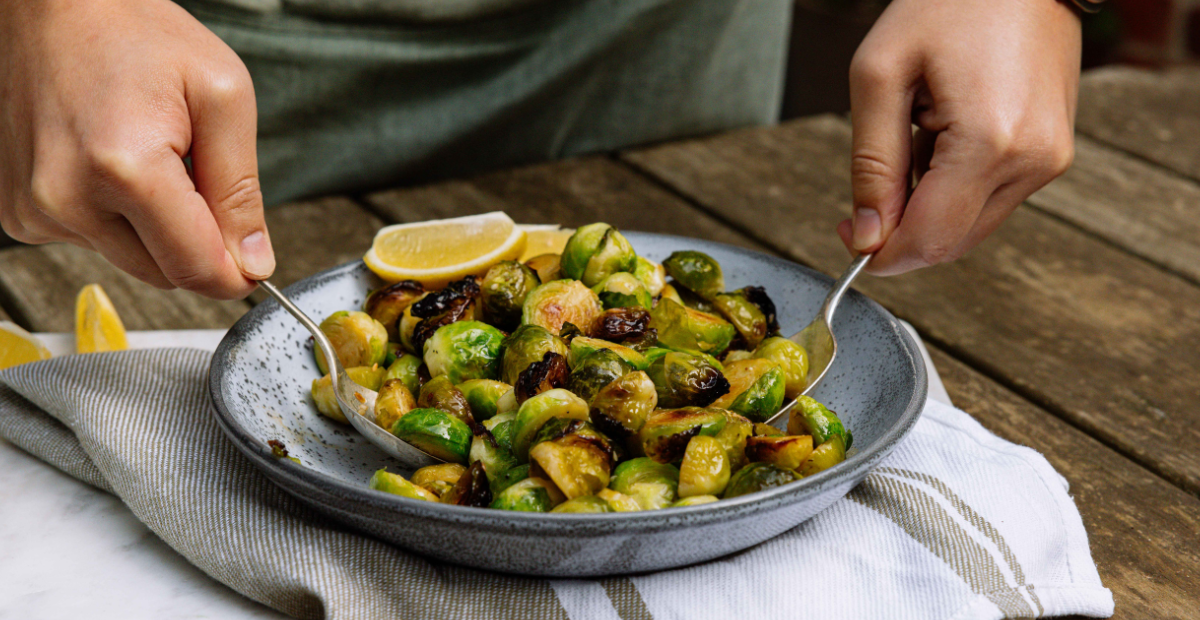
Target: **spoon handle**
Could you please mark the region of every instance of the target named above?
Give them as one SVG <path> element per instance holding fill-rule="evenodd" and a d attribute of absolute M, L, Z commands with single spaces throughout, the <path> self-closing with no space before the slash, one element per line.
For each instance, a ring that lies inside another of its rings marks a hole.
<path fill-rule="evenodd" d="M 339 391 L 339 377 L 342 371 L 340 360 L 333 354 L 334 350 L 330 341 L 316 323 L 301 310 L 277 288 L 267 280 L 259 281 L 259 286 L 278 302 L 281 306 L 297 319 L 312 335 L 324 353 L 335 393 Z"/>
<path fill-rule="evenodd" d="M 865 268 L 873 257 L 874 253 L 866 253 L 858 256 L 836 281 L 826 298 L 820 311 L 826 323 L 832 328 L 833 317 L 837 307 L 844 295 L 855 279 Z"/>

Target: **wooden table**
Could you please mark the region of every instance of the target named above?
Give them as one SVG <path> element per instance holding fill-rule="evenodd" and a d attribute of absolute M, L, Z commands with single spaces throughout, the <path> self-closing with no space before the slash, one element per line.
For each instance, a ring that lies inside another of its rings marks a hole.
<path fill-rule="evenodd" d="M 1085 521 L 1101 576 L 1116 598 L 1116 618 L 1200 618 L 1200 70 L 1151 73 L 1128 69 L 1107 69 L 1086 75 L 1081 90 L 1076 163 L 1067 174 L 1031 198 L 1001 229 L 963 260 L 894 279 L 862 278 L 856 286 L 920 330 L 956 404 L 1001 436 L 1039 450 L 1066 477 Z M 281 267 L 273 280 L 282 285 L 362 255 L 379 226 L 502 209 L 520 222 L 558 222 L 571 226 L 602 220 L 626 229 L 691 235 L 775 253 L 834 275 L 849 259 L 833 229 L 850 211 L 850 126 L 844 117 L 828 115 L 704 138 L 499 172 L 475 178 L 357 196 L 337 196 L 275 208 L 267 216 Z M 261 296 L 246 302 L 215 302 L 182 292 L 160 292 L 128 277 L 89 253 L 66 245 L 13 246 L 0 250 L 0 306 L 18 323 L 34 331 L 71 331 L 78 288 L 95 281 L 104 285 L 130 330 L 228 327 Z"/>

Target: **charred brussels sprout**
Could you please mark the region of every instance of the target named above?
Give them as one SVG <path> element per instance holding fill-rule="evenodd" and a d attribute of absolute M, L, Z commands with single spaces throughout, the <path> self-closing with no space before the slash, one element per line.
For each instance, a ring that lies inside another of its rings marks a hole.
<path fill-rule="evenodd" d="M 455 384 L 474 379 L 495 379 L 499 374 L 499 355 L 504 336 L 498 329 L 480 321 L 460 321 L 439 328 L 424 344 L 424 360 L 432 377 L 445 375 Z"/>
<path fill-rule="evenodd" d="M 783 371 L 777 366 L 771 368 L 746 389 L 739 394 L 727 408 L 746 417 L 755 422 L 764 422 L 777 413 L 785 400 L 785 381 Z"/>
<path fill-rule="evenodd" d="M 437 408 L 468 424 L 474 423 L 474 419 L 468 402 L 464 394 L 444 375 L 432 379 L 423 386 L 417 400 L 417 406 L 421 408 Z"/>
<path fill-rule="evenodd" d="M 651 327 L 652 315 L 650 311 L 639 307 L 616 308 L 605 311 L 594 323 L 589 335 L 595 338 L 611 342 L 618 343 L 641 350 L 654 346 L 657 341 L 657 331 Z"/>
<path fill-rule="evenodd" d="M 618 356 L 631 367 L 636 370 L 645 370 L 648 365 L 648 361 L 644 355 L 633 349 L 622 345 L 595 338 L 580 336 L 572 339 L 569 349 L 568 362 L 572 368 L 578 367 L 585 358 L 600 350 L 610 350 Z"/>
<path fill-rule="evenodd" d="M 678 495 L 684 497 L 703 495 L 718 495 L 723 492 L 730 479 L 731 467 L 728 455 L 723 445 L 713 437 L 701 435 L 692 438 L 687 445 L 680 468 Z"/>
<path fill-rule="evenodd" d="M 725 284 L 722 270 L 719 264 L 711 257 L 701 252 L 695 251 L 678 251 L 671 254 L 663 263 L 666 273 L 681 285 L 705 299 L 709 299 L 725 290 Z"/>
<path fill-rule="evenodd" d="M 515 425 L 516 411 L 502 413 L 483 421 L 482 425 L 491 433 L 497 444 L 507 450 L 511 450 L 511 443 L 512 435 Z"/>
<path fill-rule="evenodd" d="M 451 283 L 439 291 L 422 296 L 405 310 L 399 324 L 401 342 L 408 350 L 419 355 L 424 353 L 424 343 L 440 328 L 455 322 L 474 319 L 476 314 L 476 304 L 481 292 L 475 276 L 468 276 L 461 280 Z"/>
<path fill-rule="evenodd" d="M 638 371 L 627 374 L 611 382 L 597 392 L 591 403 L 590 416 L 593 423 L 601 432 L 620 440 L 626 440 L 636 435 L 657 405 L 657 393 L 653 383 L 645 372 Z"/>
<path fill-rule="evenodd" d="M 383 382 L 378 391 L 374 411 L 376 424 L 385 429 L 391 429 L 395 422 L 416 407 L 416 401 L 412 394 L 400 379 L 391 379 Z"/>
<path fill-rule="evenodd" d="M 412 483 L 431 491 L 440 498 L 444 497 L 454 486 L 467 470 L 463 465 L 455 463 L 443 463 L 424 467 L 415 471 L 410 479 Z"/>
<path fill-rule="evenodd" d="M 810 435 L 797 436 L 793 435 L 780 437 L 750 437 L 747 441 L 745 450 L 746 456 L 750 461 L 770 463 L 783 468 L 795 470 L 800 468 L 808 459 L 813 451 L 813 439 Z"/>
<path fill-rule="evenodd" d="M 502 261 L 489 269 L 481 284 L 482 311 L 484 320 L 502 329 L 511 330 L 517 327 L 520 323 L 523 305 L 528 294 L 540 285 L 540 281 L 532 268 L 514 261 Z"/>
<path fill-rule="evenodd" d="M 736 292 L 718 294 L 712 300 L 714 306 L 722 316 L 732 323 L 749 348 L 757 347 L 772 332 L 766 315 L 740 291 Z"/>
<path fill-rule="evenodd" d="M 580 420 L 586 420 L 588 416 L 588 404 L 574 394 L 564 389 L 553 389 L 532 397 L 520 405 L 514 425 L 512 443 L 513 453 L 523 462 L 528 460 L 529 449 L 536 434 L 544 424 L 555 418 L 564 418 Z"/>
<path fill-rule="evenodd" d="M 608 349 L 599 349 L 580 360 L 568 378 L 567 388 L 586 401 L 590 402 L 601 389 L 634 369 L 615 352 Z"/>
<path fill-rule="evenodd" d="M 748 438 L 754 435 L 754 424 L 744 416 L 725 410 L 727 420 L 724 428 L 714 436 L 724 448 L 729 459 L 732 472 L 736 472 L 746 464 L 745 448 Z"/>
<path fill-rule="evenodd" d="M 396 358 L 388 367 L 384 376 L 384 380 L 398 379 L 402 381 L 412 394 L 418 394 L 423 383 L 428 378 L 427 369 L 422 371 L 423 360 L 417 356 L 405 353 Z"/>
<path fill-rule="evenodd" d="M 369 482 L 369 487 L 374 490 L 381 491 L 409 498 L 436 502 L 440 499 L 432 492 L 405 479 L 401 475 L 388 472 L 383 468 L 375 472 Z"/>
<path fill-rule="evenodd" d="M 473 434 L 467 424 L 454 416 L 439 409 L 424 408 L 410 411 L 398 420 L 391 429 L 392 434 L 433 456 L 448 462 L 466 464 Z"/>
<path fill-rule="evenodd" d="M 529 454 L 530 461 L 537 464 L 556 485 L 568 499 L 595 494 L 608 485 L 614 460 L 614 451 L 607 438 L 595 431 L 586 421 L 555 419 L 543 426 Z"/>
<path fill-rule="evenodd" d="M 799 470 L 803 475 L 808 476 L 818 473 L 844 461 L 846 457 L 846 448 L 840 436 L 834 435 L 814 449 L 808 459 L 801 465 Z"/>
<path fill-rule="evenodd" d="M 660 509 L 668 506 L 677 499 L 677 489 L 679 482 L 679 470 L 672 465 L 660 463 L 645 457 L 628 460 L 618 465 L 612 475 L 610 486 L 613 490 L 633 498 L 644 510 Z"/>
<path fill-rule="evenodd" d="M 491 418 L 497 414 L 516 410 L 517 404 L 513 387 L 502 382 L 488 379 L 474 379 L 462 383 L 457 386 L 464 396 L 475 420 L 481 422 Z"/>
<path fill-rule="evenodd" d="M 778 365 L 769 360 L 752 358 L 744 360 L 727 361 L 722 370 L 723 374 L 730 383 L 730 388 L 729 392 L 713 403 L 713 407 L 727 408 L 744 392 L 748 389 L 762 376 Z"/>
<path fill-rule="evenodd" d="M 787 398 L 795 398 L 801 394 L 807 385 L 807 377 L 809 366 L 808 354 L 802 346 L 788 339 L 780 337 L 773 337 L 765 340 L 754 351 L 754 358 L 765 359 L 775 362 L 782 369 L 785 379 L 785 393 Z"/>
<path fill-rule="evenodd" d="M 665 279 L 666 275 L 665 269 L 662 265 L 649 260 L 639 255 L 636 259 L 635 267 L 632 274 L 640 281 L 652 297 L 657 297 L 663 290 L 666 283 Z"/>
<path fill-rule="evenodd" d="M 504 342 L 500 365 L 500 381 L 515 386 L 521 373 L 531 364 L 542 361 L 546 353 L 555 353 L 565 357 L 569 352 L 562 340 L 543 327 L 536 325 L 522 325 L 509 336 Z"/>
<path fill-rule="evenodd" d="M 321 378 L 313 381 L 311 391 L 313 400 L 319 413 L 334 420 L 344 423 L 348 423 L 337 401 L 333 390 L 331 377 L 327 374 Z M 347 368 L 346 372 L 350 379 L 368 389 L 378 391 L 383 381 L 384 370 L 376 365 L 369 367 L 357 367 Z"/>
<path fill-rule="evenodd" d="M 563 276 L 581 281 L 587 286 L 595 286 L 613 273 L 634 271 L 636 264 L 636 256 L 629 242 L 613 227 L 604 223 L 595 223 L 581 227 L 571 236 L 563 250 L 561 261 Z"/>
<path fill-rule="evenodd" d="M 493 494 L 498 493 L 508 484 L 502 484 L 507 478 L 508 471 L 520 465 L 506 445 L 502 445 L 493 434 L 478 434 L 473 438 L 468 457 L 469 462 L 481 464 L 490 482 Z"/>
<path fill-rule="evenodd" d="M 609 504 L 609 503 L 595 495 L 587 495 L 570 499 L 551 510 L 551 512 L 560 513 L 605 513 L 616 512 Z"/>
<path fill-rule="evenodd" d="M 652 312 L 651 327 L 656 329 L 659 342 L 671 348 L 692 349 L 712 354 L 718 354 L 725 350 L 733 340 L 736 330 L 731 324 L 719 316 L 691 309 L 667 298 L 662 298 Z"/>
<path fill-rule="evenodd" d="M 525 265 L 534 271 L 540 282 L 545 283 L 563 278 L 561 267 L 561 255 L 552 253 L 547 253 L 536 256 L 526 261 Z"/>
<path fill-rule="evenodd" d="M 334 313 L 321 322 L 320 328 L 330 341 L 339 360 L 344 367 L 368 367 L 384 363 L 388 353 L 387 342 L 388 334 L 383 325 L 364 312 L 354 311 L 342 311 Z M 324 353 L 320 346 L 314 346 L 314 354 L 319 371 L 324 375 L 329 372 Z"/>
<path fill-rule="evenodd" d="M 785 432 L 769 424 L 763 423 L 753 423 L 753 436 L 774 437 L 782 437 L 786 435 Z"/>
<path fill-rule="evenodd" d="M 667 506 L 672 508 L 679 507 L 683 507 L 701 505 L 719 501 L 718 497 L 711 495 L 694 495 L 696 496 L 685 497 Z"/>
<path fill-rule="evenodd" d="M 640 430 L 638 435 L 645 455 L 660 463 L 674 463 L 682 459 L 686 448 L 692 438 L 698 436 L 715 436 L 726 426 L 727 417 L 723 410 L 694 407 L 687 407 L 678 409 L 662 409 L 652 412 Z"/>
<path fill-rule="evenodd" d="M 798 435 L 811 435 L 815 444 L 822 444 L 835 436 L 839 437 L 847 450 L 852 444 L 852 437 L 836 414 L 814 399 L 806 396 L 799 396 L 796 405 L 791 411 L 787 425 L 789 434 Z"/>
<path fill-rule="evenodd" d="M 703 407 L 708 405 L 729 391 L 730 385 L 721 372 L 707 360 L 699 356 L 680 352 L 670 351 L 659 356 L 651 362 L 647 370 L 648 375 L 656 387 L 659 407 L 672 408 L 691 406 Z"/>
<path fill-rule="evenodd" d="M 728 364 L 737 361 L 753 359 L 753 353 L 752 351 L 737 349 L 733 349 L 726 351 L 723 357 L 723 363 Z"/>
<path fill-rule="evenodd" d="M 612 274 L 592 288 L 598 297 L 605 309 L 632 307 L 639 307 L 649 310 L 652 306 L 652 296 L 641 281 L 631 273 L 621 272 Z"/>
<path fill-rule="evenodd" d="M 769 463 L 756 462 L 748 464 L 737 472 L 731 477 L 723 495 L 726 499 L 785 485 L 800 479 L 800 475 L 790 469 L 785 469 Z"/>
<path fill-rule="evenodd" d="M 541 361 L 531 364 L 519 375 L 515 388 L 515 400 L 519 404 L 538 394 L 554 389 L 566 386 L 570 375 L 570 371 L 565 357 L 557 353 L 547 352 Z"/>
<path fill-rule="evenodd" d="M 632 497 L 611 489 L 603 489 L 597 492 L 597 497 L 606 501 L 615 512 L 630 512 L 643 510 L 641 505 Z"/>
<path fill-rule="evenodd" d="M 544 328 L 554 335 L 558 335 L 565 323 L 571 323 L 586 332 L 603 311 L 603 307 L 595 293 L 578 280 L 556 280 L 539 286 L 527 296 L 523 308 L 522 321 L 523 325 L 536 325 Z"/>
<path fill-rule="evenodd" d="M 530 477 L 519 481 L 506 488 L 497 495 L 489 507 L 495 509 L 530 512 L 548 512 L 565 499 L 555 486 L 549 481 L 539 478 Z"/>
<path fill-rule="evenodd" d="M 363 304 L 363 311 L 379 322 L 386 328 L 389 340 L 393 342 L 399 342 L 399 319 L 410 305 L 425 294 L 424 287 L 418 282 L 411 280 L 406 280 L 395 283 L 371 293 Z"/>
<path fill-rule="evenodd" d="M 684 306 L 684 303 L 677 288 L 670 284 L 666 284 L 661 292 L 661 296 L 656 305 L 664 300 L 670 300 Z"/>
<path fill-rule="evenodd" d="M 440 497 L 443 503 L 466 506 L 481 507 L 489 506 L 494 501 L 488 478 L 482 465 L 477 462 L 472 464 L 460 477 L 449 491 Z"/>

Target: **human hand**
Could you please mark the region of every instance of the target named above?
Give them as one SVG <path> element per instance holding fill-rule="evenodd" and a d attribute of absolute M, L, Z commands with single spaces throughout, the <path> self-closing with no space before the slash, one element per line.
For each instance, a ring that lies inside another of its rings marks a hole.
<path fill-rule="evenodd" d="M 265 224 L 256 161 L 256 106 L 249 73 L 234 52 L 184 10 L 168 0 L 20 0 L 0 7 L 0 110 L 0 221 L 7 235 L 26 243 L 68 242 L 99 252 L 117 267 L 159 288 L 179 287 L 217 298 L 242 298 L 273 271 L 276 264 Z M 190 155 L 190 174 L 184 158 Z"/>
<path fill-rule="evenodd" d="M 1067 169 L 1073 158 L 1073 132 L 1081 54 L 1080 20 L 1067 5 L 1056 0 L 893 0 L 854 55 L 850 74 L 853 135 L 852 177 L 855 218 L 842 222 L 837 231 L 852 252 L 877 252 L 868 270 L 878 275 L 891 275 L 959 258 L 997 228 L 1024 199 Z M 911 186 L 914 168 L 919 182 Z"/>

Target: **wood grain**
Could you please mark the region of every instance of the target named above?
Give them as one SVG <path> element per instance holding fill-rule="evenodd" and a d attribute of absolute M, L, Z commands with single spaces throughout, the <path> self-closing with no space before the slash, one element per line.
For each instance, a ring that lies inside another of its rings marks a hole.
<path fill-rule="evenodd" d="M 894 278 L 862 278 L 856 286 L 919 328 L 926 337 L 994 377 L 1194 493 L 1200 493 L 1200 367 L 1200 289 L 1042 213 L 1022 207 L 996 233 L 961 261 Z M 745 130 L 713 138 L 671 144 L 626 154 L 625 159 L 715 213 L 741 224 L 744 232 L 798 260 L 833 274 L 844 269 L 850 258 L 833 230 L 850 211 L 849 155 L 850 127 L 841 117 L 824 116 L 787 124 L 778 128 Z"/>
<path fill-rule="evenodd" d="M 1087 72 L 1081 81 L 1076 125 L 1078 131 L 1195 179 L 1200 179 L 1200 105 L 1200 68 L 1176 68 L 1159 72 L 1127 67 L 1107 67 Z"/>
<path fill-rule="evenodd" d="M 0 250 L 0 291 L 4 305 L 24 327 L 33 331 L 69 332 L 74 330 L 74 310 L 77 293 L 85 284 L 100 283 L 112 301 L 128 330 L 228 328 L 250 307 L 244 301 L 217 301 L 179 290 L 163 291 L 141 282 L 115 268 L 96 253 L 65 244 L 51 244 L 40 246 L 15 246 Z"/>
<path fill-rule="evenodd" d="M 1076 142 L 1075 165 L 1064 175 L 1033 195 L 1028 202 L 1039 209 L 1051 213 L 1142 257 L 1185 277 L 1195 283 L 1200 283 L 1200 186 L 1192 181 L 1079 135 Z"/>
<path fill-rule="evenodd" d="M 1195 544 L 1200 538 L 1200 500 L 1182 491 L 935 348 L 929 351 L 953 401 L 1000 437 L 1039 450 L 1070 483 L 1070 491 L 1083 518 L 1093 556 L 1105 586 L 1113 591 L 1116 607 L 1114 618 L 1167 619 L 1200 617 L 1200 548 Z"/>

